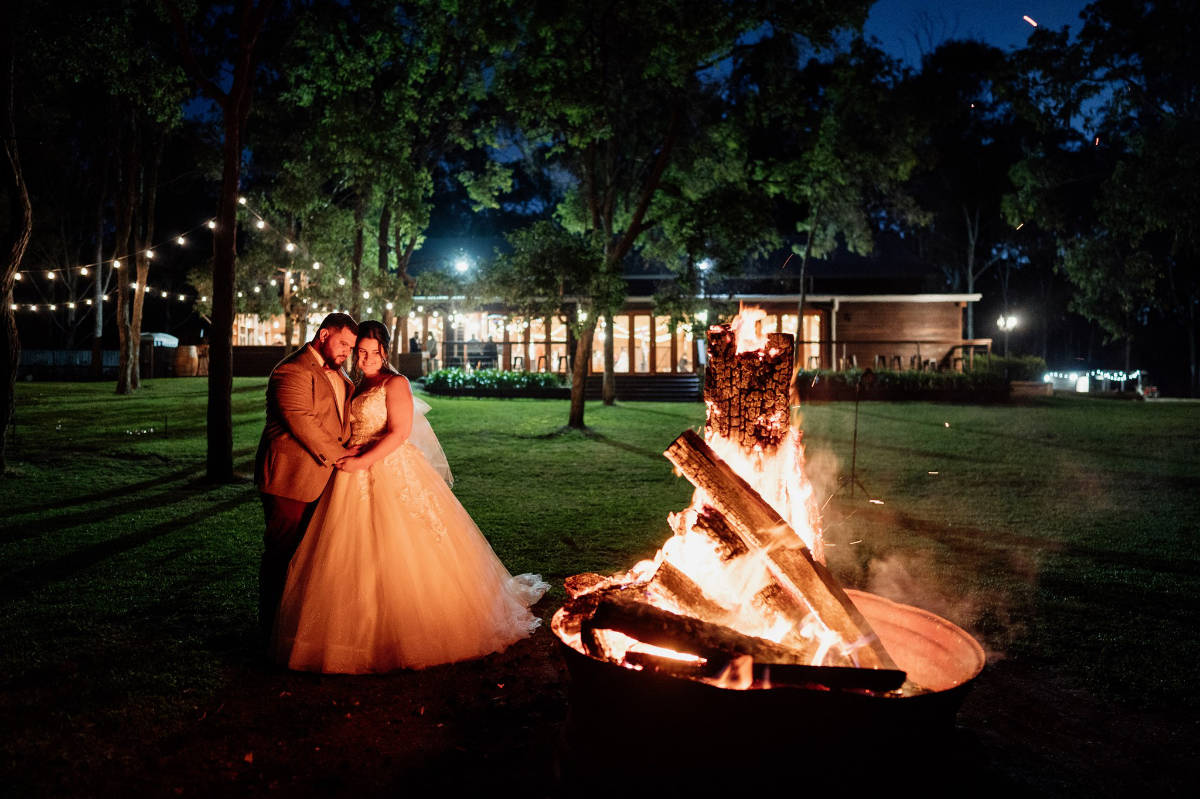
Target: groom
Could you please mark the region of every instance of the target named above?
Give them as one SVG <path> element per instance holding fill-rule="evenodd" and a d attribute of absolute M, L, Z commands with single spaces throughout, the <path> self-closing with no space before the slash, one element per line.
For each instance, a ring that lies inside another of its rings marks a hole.
<path fill-rule="evenodd" d="M 323 320 L 313 340 L 281 361 L 272 371 L 267 389 L 266 422 L 256 457 L 255 478 L 263 504 L 266 526 L 260 574 L 259 614 L 263 640 L 268 643 L 286 580 L 288 565 L 302 538 L 310 518 L 343 450 L 350 429 L 345 406 L 354 386 L 341 367 L 355 346 L 358 325 L 349 314 L 331 313 Z"/>

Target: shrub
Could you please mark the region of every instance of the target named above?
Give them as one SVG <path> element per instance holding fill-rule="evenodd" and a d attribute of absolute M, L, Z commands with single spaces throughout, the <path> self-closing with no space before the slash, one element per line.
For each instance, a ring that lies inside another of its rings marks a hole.
<path fill-rule="evenodd" d="M 556 395 L 567 386 L 557 373 L 512 371 L 493 369 L 474 370 L 469 372 L 460 368 L 451 368 L 436 371 L 424 377 L 422 383 L 426 391 L 436 394 L 494 396 L 539 396 Z"/>
<path fill-rule="evenodd" d="M 1004 356 L 990 355 L 975 358 L 971 372 L 997 375 L 1007 380 L 1026 381 L 1041 381 L 1047 370 L 1047 365 L 1042 358 L 1034 356 Z"/>
<path fill-rule="evenodd" d="M 865 400 L 935 400 L 969 402 L 992 402 L 1004 400 L 1008 394 L 1008 381 L 1003 375 L 990 371 L 951 372 L 871 370 L 853 369 L 844 371 L 806 370 L 799 374 L 799 384 L 801 400 L 851 400 L 857 398 Z"/>

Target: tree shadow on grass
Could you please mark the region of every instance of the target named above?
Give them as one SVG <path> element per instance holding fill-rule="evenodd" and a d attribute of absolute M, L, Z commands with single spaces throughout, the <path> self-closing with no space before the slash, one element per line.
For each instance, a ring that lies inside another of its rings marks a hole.
<path fill-rule="evenodd" d="M 232 498 L 209 506 L 205 510 L 166 520 L 147 528 L 130 532 L 83 548 L 46 562 L 9 574 L 0 590 L 0 598 L 11 599 L 23 597 L 53 582 L 65 579 L 83 570 L 154 540 L 177 532 L 202 520 L 211 518 L 232 510 L 254 499 L 258 495 L 251 486 Z M 126 503 L 124 513 L 145 505 L 144 501 Z M 191 497 L 180 496 L 176 501 Z"/>
<path fill-rule="evenodd" d="M 586 427 L 581 429 L 565 426 L 549 433 L 530 437 L 543 440 L 574 437 L 595 441 L 639 456 L 656 460 L 662 458 L 662 451 L 649 449 L 613 439 L 591 428 Z"/>

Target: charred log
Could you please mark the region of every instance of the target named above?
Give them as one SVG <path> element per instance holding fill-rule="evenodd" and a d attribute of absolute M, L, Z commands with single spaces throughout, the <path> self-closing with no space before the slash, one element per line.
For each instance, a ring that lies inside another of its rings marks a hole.
<path fill-rule="evenodd" d="M 704 398 L 708 407 L 706 426 L 708 430 L 749 449 L 759 446 L 766 450 L 777 447 L 788 431 L 788 406 L 794 342 L 791 334 L 773 333 L 767 335 L 767 345 L 764 350 L 738 353 L 736 335 L 728 325 L 709 327 L 708 336 L 709 363 L 706 370 Z"/>
<path fill-rule="evenodd" d="M 796 608 L 806 607 L 814 613 L 824 626 L 836 632 L 847 643 L 863 642 L 853 655 L 863 667 L 895 669 L 895 665 L 866 620 L 853 604 L 827 568 L 813 559 L 807 547 L 776 511 L 735 472 L 694 432 L 689 430 L 684 432 L 667 450 L 665 455 L 693 485 L 705 492 L 709 501 L 748 548 L 765 553 L 771 574 L 794 600 Z M 798 625 L 804 622 L 805 615 L 794 620 Z"/>
<path fill-rule="evenodd" d="M 758 661 L 766 662 L 800 664 L 807 661 L 803 654 L 765 639 L 745 635 L 726 627 L 664 610 L 627 595 L 615 594 L 606 597 L 599 602 L 593 615 L 582 622 L 581 628 L 586 643 L 590 633 L 598 629 L 614 630 L 648 644 L 707 658 L 727 659 L 737 655 L 748 655 Z"/>

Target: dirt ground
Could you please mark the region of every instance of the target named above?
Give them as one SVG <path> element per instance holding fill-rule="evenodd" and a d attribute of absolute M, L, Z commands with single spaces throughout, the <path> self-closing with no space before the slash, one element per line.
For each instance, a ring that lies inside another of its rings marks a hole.
<path fill-rule="evenodd" d="M 685 773 L 666 761 L 656 775 L 631 776 L 611 753 L 592 748 L 580 752 L 569 729 L 569 674 L 552 634 L 543 628 L 531 639 L 479 661 L 379 676 L 339 676 L 290 673 L 265 664 L 236 641 L 228 656 L 228 683 L 212 701 L 196 705 L 194 717 L 161 740 L 131 740 L 122 729 L 79 731 L 76 745 L 90 749 L 87 762 L 35 763 L 9 786 L 12 795 L 131 796 L 404 796 L 432 789 L 451 796 L 512 791 L 526 797 L 626 794 L 637 786 L 671 794 L 737 793 L 742 773 L 761 774 L 753 787 L 819 787 L 854 796 L 872 782 L 921 790 L 927 795 L 1112 796 L 1181 794 L 1197 778 L 1197 721 L 1106 705 L 1056 679 L 1052 664 L 1006 660 L 988 665 L 959 711 L 957 725 L 935 740 L 911 742 L 902 759 L 877 750 L 857 752 L 835 767 L 806 758 L 802 749 L 769 767 L 755 762 L 689 764 Z M 701 731 L 706 736 L 755 736 L 751 729 Z M 638 708 L 613 708 L 636 731 Z M 554 610 L 546 600 L 538 609 L 547 618 Z M 801 729 L 805 718 L 787 720 Z M 64 759 L 74 745 L 64 741 Z"/>

